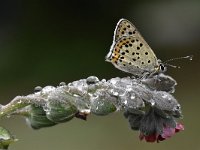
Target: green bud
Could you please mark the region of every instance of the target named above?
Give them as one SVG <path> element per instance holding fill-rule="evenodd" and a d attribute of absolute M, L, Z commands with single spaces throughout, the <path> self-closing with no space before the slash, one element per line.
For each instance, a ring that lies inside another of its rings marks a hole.
<path fill-rule="evenodd" d="M 46 115 L 48 119 L 52 121 L 57 123 L 64 122 L 71 120 L 75 115 L 78 111 L 76 107 L 70 103 L 65 101 L 66 102 L 56 101 L 48 101 L 46 107 L 48 108 L 44 111 L 46 111 Z"/>
<path fill-rule="evenodd" d="M 33 129 L 39 129 L 43 127 L 49 127 L 55 125 L 56 123 L 52 121 L 47 118 L 46 113 L 43 109 L 43 107 L 39 106 L 37 107 L 33 105 L 31 105 L 30 108 L 28 118 L 27 117 L 28 122 Z"/>

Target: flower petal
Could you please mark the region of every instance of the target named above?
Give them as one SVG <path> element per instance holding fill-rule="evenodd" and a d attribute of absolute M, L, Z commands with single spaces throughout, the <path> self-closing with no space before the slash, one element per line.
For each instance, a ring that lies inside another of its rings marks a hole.
<path fill-rule="evenodd" d="M 155 142 L 157 139 L 157 135 L 156 134 L 152 134 L 152 135 L 145 136 L 145 140 L 148 142 Z"/>
<path fill-rule="evenodd" d="M 179 123 L 177 123 L 175 130 L 175 132 L 183 131 L 184 129 L 184 128 L 183 124 Z"/>
<path fill-rule="evenodd" d="M 157 139 L 157 135 L 156 134 L 146 135 L 146 136 L 143 134 L 141 132 L 139 136 L 140 140 L 146 139 L 144 140 L 147 142 L 155 142 Z"/>
<path fill-rule="evenodd" d="M 163 132 L 161 135 L 161 137 L 167 139 L 165 138 L 169 138 L 175 134 L 175 129 L 173 128 L 168 127 L 164 127 Z"/>

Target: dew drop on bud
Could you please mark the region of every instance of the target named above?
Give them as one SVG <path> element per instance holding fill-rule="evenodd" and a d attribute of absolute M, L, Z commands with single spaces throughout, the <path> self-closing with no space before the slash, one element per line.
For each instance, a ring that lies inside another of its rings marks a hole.
<path fill-rule="evenodd" d="M 16 103 L 21 104 L 23 102 L 20 100 Z"/>
<path fill-rule="evenodd" d="M 60 82 L 59 86 L 65 86 L 67 84 L 64 82 Z"/>
<path fill-rule="evenodd" d="M 40 86 L 36 86 L 34 89 L 35 94 L 36 92 L 40 92 L 42 89 L 42 87 Z"/>

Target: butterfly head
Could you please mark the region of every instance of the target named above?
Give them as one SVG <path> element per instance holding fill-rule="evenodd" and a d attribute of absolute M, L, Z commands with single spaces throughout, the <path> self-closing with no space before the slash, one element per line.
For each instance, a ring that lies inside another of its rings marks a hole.
<path fill-rule="evenodd" d="M 167 68 L 163 63 L 159 63 L 159 72 L 162 73 L 167 71 Z"/>
<path fill-rule="evenodd" d="M 155 66 L 155 72 L 158 73 L 163 73 L 167 71 L 167 66 L 163 63 L 162 62 L 159 58 L 158 61 L 158 65 Z"/>

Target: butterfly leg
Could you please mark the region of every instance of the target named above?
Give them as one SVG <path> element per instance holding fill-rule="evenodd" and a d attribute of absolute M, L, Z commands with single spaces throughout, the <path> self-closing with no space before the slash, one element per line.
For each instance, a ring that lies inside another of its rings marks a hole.
<path fill-rule="evenodd" d="M 137 79 L 141 82 L 143 80 L 144 80 L 150 77 L 150 76 L 149 72 L 144 72 L 142 76 L 139 78 Z"/>

